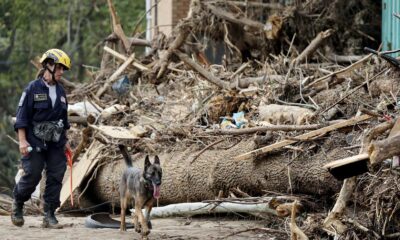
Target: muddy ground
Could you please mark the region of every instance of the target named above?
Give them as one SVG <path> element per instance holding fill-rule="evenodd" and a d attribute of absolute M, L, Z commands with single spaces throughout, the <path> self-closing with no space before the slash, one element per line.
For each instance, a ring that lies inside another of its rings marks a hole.
<path fill-rule="evenodd" d="M 183 239 L 272 239 L 279 239 L 268 233 L 257 231 L 248 231 L 228 236 L 228 235 L 251 228 L 263 228 L 263 221 L 251 220 L 236 220 L 231 218 L 221 217 L 213 218 L 191 218 L 193 219 L 184 218 L 152 219 L 153 229 L 149 236 L 149 239 Z M 29 216 L 25 217 L 25 224 L 22 228 L 12 225 L 8 216 L 0 216 L 0 239 L 47 239 L 45 240 L 61 239 L 65 240 L 70 239 L 78 240 L 95 239 L 140 239 L 140 235 L 130 228 L 127 232 L 121 232 L 117 229 L 94 229 L 86 228 L 84 224 L 86 217 L 81 217 L 59 216 L 58 218 L 64 229 L 47 229 L 41 228 L 42 216 Z"/>

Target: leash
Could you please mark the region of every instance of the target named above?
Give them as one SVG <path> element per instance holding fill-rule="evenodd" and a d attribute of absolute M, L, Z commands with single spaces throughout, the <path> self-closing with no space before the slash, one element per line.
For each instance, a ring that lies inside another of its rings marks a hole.
<path fill-rule="evenodd" d="M 73 155 L 70 149 L 68 147 L 65 151 L 65 154 L 67 158 L 67 163 L 70 168 L 70 194 L 71 206 L 74 206 L 73 195 L 73 187 L 72 189 L 73 179 L 72 171 L 73 166 L 72 155 Z"/>

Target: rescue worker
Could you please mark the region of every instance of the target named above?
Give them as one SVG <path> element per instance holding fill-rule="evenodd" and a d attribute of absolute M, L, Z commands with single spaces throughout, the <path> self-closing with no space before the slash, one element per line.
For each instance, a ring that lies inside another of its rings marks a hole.
<path fill-rule="evenodd" d="M 63 86 L 59 83 L 64 71 L 69 70 L 71 66 L 71 62 L 69 56 L 61 50 L 57 49 L 50 49 L 44 53 L 40 60 L 42 68 L 38 73 L 37 79 L 30 82 L 23 92 L 18 105 L 16 116 L 16 121 L 14 128 L 18 133 L 19 145 L 19 149 L 22 156 L 21 161 L 24 174 L 14 188 L 13 193 L 13 201 L 11 219 L 12 223 L 17 226 L 21 226 L 24 224 L 23 211 L 24 202 L 28 201 L 41 179 L 43 168 L 46 172 L 46 184 L 44 194 L 44 212 L 43 227 L 56 227 L 58 222 L 55 216 L 55 211 L 60 205 L 60 193 L 64 174 L 66 170 L 66 162 L 65 149 L 71 150 L 67 141 L 66 130 L 70 128 L 67 116 L 67 103 L 66 94 Z"/>

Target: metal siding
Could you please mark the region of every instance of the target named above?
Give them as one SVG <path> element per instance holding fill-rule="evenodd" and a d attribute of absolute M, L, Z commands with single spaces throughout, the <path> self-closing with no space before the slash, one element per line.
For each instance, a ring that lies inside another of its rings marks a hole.
<path fill-rule="evenodd" d="M 400 13 L 400 0 L 382 0 L 382 39 L 383 47 L 382 45 L 384 51 L 391 50 L 400 49 L 400 19 L 393 16 L 393 12 Z M 396 57 L 400 54 L 395 54 Z"/>

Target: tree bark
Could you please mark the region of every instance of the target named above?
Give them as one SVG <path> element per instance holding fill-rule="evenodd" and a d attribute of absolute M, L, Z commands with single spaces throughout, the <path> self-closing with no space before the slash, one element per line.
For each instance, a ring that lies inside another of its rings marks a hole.
<path fill-rule="evenodd" d="M 337 157 L 337 153 L 312 157 L 308 156 L 300 157 L 293 161 L 280 153 L 257 159 L 249 159 L 238 161 L 233 158 L 241 152 L 254 149 L 255 145 L 252 140 L 246 140 L 227 150 L 215 149 L 204 152 L 193 163 L 189 163 L 200 149 L 188 148 L 185 152 L 173 151 L 167 154 L 159 154 L 163 171 L 161 190 L 161 196 L 159 200 L 160 205 L 187 202 L 196 202 L 215 198 L 222 190 L 224 197 L 228 196 L 230 189 L 238 187 L 251 196 L 262 195 L 264 190 L 286 193 L 290 187 L 294 193 L 317 194 L 330 194 L 340 190 L 340 182 L 334 179 L 327 171 L 323 169 L 323 165 Z M 119 207 L 119 195 L 118 191 L 122 173 L 126 167 L 121 158 L 99 168 L 96 179 L 88 189 L 92 189 L 91 196 L 95 197 L 94 201 L 99 202 L 111 201 Z M 144 154 L 133 156 L 135 166 L 143 169 L 144 163 Z M 290 176 L 289 178 L 287 166 L 290 162 Z M 98 159 L 102 161 L 107 159 Z"/>

